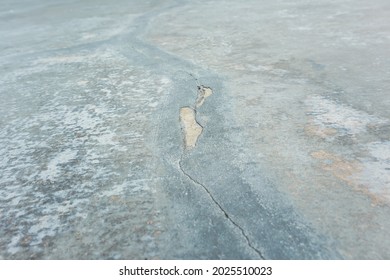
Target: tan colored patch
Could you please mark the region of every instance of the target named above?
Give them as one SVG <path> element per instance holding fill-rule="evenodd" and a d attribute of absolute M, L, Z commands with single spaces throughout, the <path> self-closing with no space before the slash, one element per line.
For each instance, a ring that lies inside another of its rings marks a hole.
<path fill-rule="evenodd" d="M 374 205 L 385 203 L 389 203 L 386 201 L 387 197 L 383 195 L 383 192 L 378 194 L 373 192 L 369 187 L 369 186 L 360 180 L 361 175 L 364 170 L 363 166 L 360 162 L 355 160 L 351 161 L 346 160 L 336 155 L 330 153 L 326 151 L 321 150 L 310 153 L 312 157 L 321 160 L 322 162 L 321 168 L 332 173 L 336 177 L 341 180 L 345 182 L 356 190 L 363 193 L 371 198 Z"/>
<path fill-rule="evenodd" d="M 329 171 L 336 177 L 348 183 L 348 184 L 355 185 L 356 183 L 351 176 L 362 171 L 361 164 L 357 161 L 348 161 L 338 156 L 322 150 L 319 151 L 311 152 L 311 156 L 315 158 L 323 161 L 321 167 L 325 170 Z"/>
<path fill-rule="evenodd" d="M 198 108 L 202 106 L 204 102 L 208 97 L 212 95 L 212 93 L 213 93 L 211 88 L 203 86 L 199 86 L 198 89 L 198 96 L 196 101 L 195 108 Z"/>
<path fill-rule="evenodd" d="M 326 127 L 322 127 L 315 125 L 311 124 L 307 124 L 305 127 L 305 131 L 306 135 L 311 136 L 317 136 L 322 138 L 325 139 L 325 138 L 334 136 L 337 134 L 337 130 L 333 128 Z"/>
<path fill-rule="evenodd" d="M 195 111 L 195 110 L 189 107 L 184 107 L 180 109 L 180 119 L 182 127 L 184 134 L 184 140 L 186 149 L 190 149 L 195 147 L 197 142 L 198 137 L 199 137 L 203 130 L 202 126 L 200 126 L 196 120 Z"/>
<path fill-rule="evenodd" d="M 120 202 L 121 201 L 121 197 L 118 195 L 112 195 L 109 197 L 112 202 Z"/>

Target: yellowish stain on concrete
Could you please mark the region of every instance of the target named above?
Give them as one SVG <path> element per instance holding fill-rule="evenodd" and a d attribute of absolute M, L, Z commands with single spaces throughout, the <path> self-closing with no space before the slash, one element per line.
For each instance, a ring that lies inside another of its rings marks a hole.
<path fill-rule="evenodd" d="M 196 120 L 196 117 L 195 110 L 189 107 L 184 107 L 180 109 L 180 120 L 182 127 L 182 128 L 184 135 L 184 141 L 186 149 L 191 149 L 195 147 L 198 139 L 203 130 L 202 126 L 200 126 Z"/>
<path fill-rule="evenodd" d="M 388 192 L 382 189 L 380 191 L 376 192 L 371 188 L 369 184 L 362 179 L 362 174 L 364 174 L 365 169 L 362 163 L 356 160 L 347 160 L 337 155 L 328 152 L 323 150 L 311 152 L 312 157 L 321 161 L 321 169 L 330 172 L 334 176 L 339 179 L 345 182 L 355 190 L 360 192 L 371 198 L 373 205 L 380 205 L 389 203 L 388 197 Z"/>
<path fill-rule="evenodd" d="M 362 165 L 357 161 L 349 161 L 341 157 L 328 152 L 323 150 L 319 150 L 311 153 L 312 157 L 323 161 L 321 166 L 323 170 L 329 171 L 336 177 L 346 182 L 351 185 L 355 185 L 356 183 L 352 176 L 362 171 Z"/>
<path fill-rule="evenodd" d="M 311 136 L 315 136 L 319 137 L 323 139 L 334 136 L 337 134 L 337 130 L 333 128 L 325 127 L 321 127 L 317 125 L 311 124 L 307 124 L 305 127 L 305 131 L 306 135 Z"/>

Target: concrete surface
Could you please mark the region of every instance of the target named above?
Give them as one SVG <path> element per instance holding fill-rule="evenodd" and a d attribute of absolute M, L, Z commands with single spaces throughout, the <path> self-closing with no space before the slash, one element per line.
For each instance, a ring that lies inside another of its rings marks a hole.
<path fill-rule="evenodd" d="M 390 259 L 390 94 L 390 4 L 387 0 L 249 1 L 134 1 L 97 1 L 1 0 L 0 12 L 0 259 Z M 205 98 L 201 95 L 204 88 L 213 91 Z"/>

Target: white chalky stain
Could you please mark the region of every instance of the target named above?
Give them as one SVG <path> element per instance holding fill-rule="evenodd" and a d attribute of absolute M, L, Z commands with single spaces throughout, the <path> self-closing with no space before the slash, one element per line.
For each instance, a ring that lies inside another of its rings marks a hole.
<path fill-rule="evenodd" d="M 41 92 L 51 98 L 43 98 L 37 109 L 26 116 L 19 114 L 20 103 L 11 104 L 5 124 L 0 133 L 0 215 L 0 222 L 11 221 L 9 234 L 3 237 L 7 242 L 0 254 L 0 259 L 18 253 L 29 254 L 42 252 L 44 239 L 67 231 L 69 223 L 80 219 L 85 220 L 88 215 L 88 208 L 94 196 L 98 197 L 102 188 L 109 187 L 118 166 L 114 159 L 119 152 L 128 158 L 125 164 L 130 165 L 129 180 L 120 188 L 114 187 L 113 191 L 106 190 L 107 194 L 122 194 L 130 189 L 133 193 L 133 199 L 142 201 L 149 199 L 154 190 L 149 184 L 132 182 L 130 178 L 133 169 L 139 165 L 139 155 L 145 153 L 144 142 L 144 126 L 148 121 L 148 117 L 158 107 L 161 96 L 167 93 L 171 82 L 168 78 L 155 76 L 145 71 L 135 73 L 133 69 L 124 69 L 119 66 L 111 70 L 116 75 L 108 75 L 105 79 L 97 77 L 90 79 L 84 78 L 66 86 L 62 85 L 61 90 L 52 92 Z M 107 59 L 114 59 L 112 54 L 97 56 L 65 57 L 54 57 L 39 61 L 31 68 L 10 73 L 10 82 L 50 69 L 54 65 L 64 63 L 107 63 Z M 111 102 L 126 106 L 126 110 L 118 110 Z M 74 84 L 78 87 L 77 91 L 72 91 Z M 107 166 L 106 162 L 111 162 L 113 166 Z M 140 111 L 139 106 L 146 108 Z M 94 99 L 86 99 L 92 95 Z M 80 90 L 80 85 L 86 88 Z M 144 78 L 140 81 L 141 74 Z"/>
<path fill-rule="evenodd" d="M 312 117 L 310 121 L 310 125 L 315 127 L 310 129 L 317 135 L 321 135 L 329 140 L 334 140 L 336 137 L 348 135 L 355 138 L 359 135 L 366 133 L 369 126 L 378 127 L 389 123 L 389 120 L 371 115 L 363 111 L 360 111 L 342 104 L 339 104 L 324 97 L 315 95 L 308 98 L 305 103 L 308 107 L 308 114 Z M 366 191 L 378 201 L 390 203 L 390 142 L 371 142 L 364 144 L 360 144 L 356 149 L 369 152 L 366 157 L 358 157 L 359 169 L 354 172 L 348 178 L 349 183 L 361 190 Z M 319 133 L 327 131 L 325 129 L 333 129 L 335 132 L 329 135 Z"/>
<path fill-rule="evenodd" d="M 40 176 L 42 180 L 48 180 L 52 181 L 56 179 L 57 176 L 59 176 L 62 164 L 66 164 L 75 159 L 77 155 L 77 151 L 72 150 L 68 149 L 58 154 L 49 162 L 47 166 L 47 170 L 43 171 Z"/>
<path fill-rule="evenodd" d="M 358 110 L 345 106 L 344 106 L 320 96 L 315 95 L 309 97 L 305 102 L 308 107 L 308 114 L 314 117 L 314 124 L 320 126 L 320 127 L 333 128 L 337 130 L 339 135 L 346 135 L 344 134 L 355 135 L 361 133 L 366 132 L 368 124 L 380 124 L 385 123 L 388 121 Z"/>

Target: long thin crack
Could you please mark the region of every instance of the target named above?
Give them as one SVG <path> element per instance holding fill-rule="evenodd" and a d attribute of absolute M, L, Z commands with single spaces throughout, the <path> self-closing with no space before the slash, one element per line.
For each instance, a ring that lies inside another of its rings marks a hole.
<path fill-rule="evenodd" d="M 227 219 L 237 228 L 238 228 L 241 233 L 246 240 L 246 241 L 248 245 L 252 250 L 256 252 L 256 253 L 260 258 L 264 260 L 265 258 L 261 252 L 261 251 L 254 247 L 249 238 L 242 227 L 230 217 L 226 211 L 221 205 L 214 197 L 208 188 L 204 185 L 195 179 L 183 169 L 182 162 L 184 154 L 184 151 L 179 161 L 179 167 L 182 173 L 190 180 L 197 185 L 203 188 L 214 203 L 220 210 L 224 215 L 226 219 Z"/>
<path fill-rule="evenodd" d="M 214 197 L 208 188 L 204 185 L 195 179 L 188 173 L 184 169 L 182 165 L 183 158 L 187 150 L 194 148 L 199 137 L 203 130 L 203 128 L 196 120 L 197 108 L 201 107 L 208 96 L 209 97 L 212 93 L 212 89 L 208 87 L 202 85 L 198 85 L 198 95 L 197 99 L 195 103 L 194 109 L 190 107 L 185 107 L 181 108 L 180 113 L 180 119 L 182 123 L 182 127 L 184 134 L 184 146 L 183 151 L 180 157 L 179 163 L 179 167 L 182 173 L 190 180 L 197 185 L 203 188 L 214 203 L 220 210 L 233 226 L 234 225 L 240 232 L 245 239 L 249 247 L 258 255 L 260 259 L 265 259 L 261 251 L 254 247 L 249 238 L 242 227 L 230 217 L 226 211 L 221 205 Z"/>

